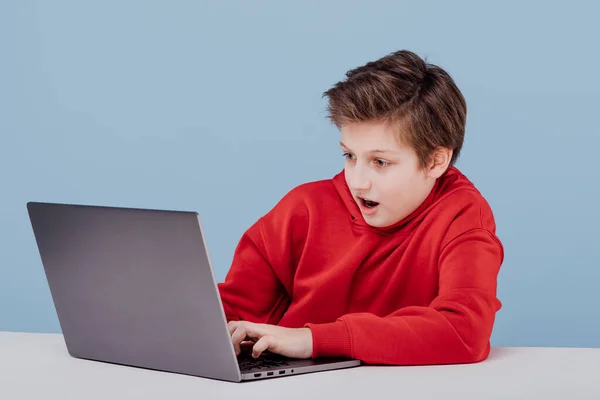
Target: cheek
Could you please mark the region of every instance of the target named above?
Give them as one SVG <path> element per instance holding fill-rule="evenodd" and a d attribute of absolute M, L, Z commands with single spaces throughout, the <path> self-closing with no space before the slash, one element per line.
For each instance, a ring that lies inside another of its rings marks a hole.
<path fill-rule="evenodd" d="M 382 196 L 385 200 L 388 209 L 397 209 L 402 208 L 402 204 L 404 204 L 408 194 L 410 192 L 402 182 L 392 182 L 384 187 L 382 191 Z"/>
<path fill-rule="evenodd" d="M 382 184 L 381 189 L 382 198 L 385 198 L 386 202 L 386 207 L 389 211 L 396 212 L 403 212 L 407 207 L 411 207 L 414 198 L 418 196 L 418 186 L 411 174 L 405 174 L 398 173 L 386 180 L 385 184 Z"/>
<path fill-rule="evenodd" d="M 346 164 L 344 167 L 344 175 L 346 182 L 347 185 L 350 186 L 350 183 L 351 173 L 348 168 Z"/>

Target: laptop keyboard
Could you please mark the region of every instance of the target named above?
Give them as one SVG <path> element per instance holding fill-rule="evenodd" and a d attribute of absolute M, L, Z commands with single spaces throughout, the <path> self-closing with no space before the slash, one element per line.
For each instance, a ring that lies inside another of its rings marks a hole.
<path fill-rule="evenodd" d="M 264 356 L 262 355 L 256 359 L 252 358 L 250 355 L 238 356 L 238 363 L 241 371 L 246 371 L 254 369 L 259 369 L 257 370 L 275 368 L 290 365 L 284 358 L 279 357 L 275 355 L 268 355 Z"/>

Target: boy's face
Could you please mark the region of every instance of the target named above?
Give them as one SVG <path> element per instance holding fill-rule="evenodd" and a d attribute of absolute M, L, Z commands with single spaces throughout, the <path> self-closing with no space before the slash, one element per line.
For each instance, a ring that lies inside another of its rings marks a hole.
<path fill-rule="evenodd" d="M 436 180 L 447 168 L 442 165 L 424 169 L 420 168 L 416 152 L 410 147 L 401 144 L 389 126 L 380 122 L 354 122 L 341 127 L 341 146 L 345 156 L 345 179 L 355 200 L 359 207 L 366 222 L 373 227 L 385 227 L 397 223 L 419 207 L 429 194 Z"/>

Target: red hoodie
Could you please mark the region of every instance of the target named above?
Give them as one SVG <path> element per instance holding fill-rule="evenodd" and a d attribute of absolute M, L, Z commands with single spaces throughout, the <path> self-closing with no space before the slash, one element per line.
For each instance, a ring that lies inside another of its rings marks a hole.
<path fill-rule="evenodd" d="M 290 327 L 310 327 L 313 338 L 313 358 L 335 356 L 353 358 L 372 364 L 418 365 L 478 362 L 486 358 L 490 349 L 489 343 L 495 316 L 502 305 L 496 296 L 497 276 L 503 260 L 503 246 L 496 236 L 493 214 L 487 202 L 469 180 L 453 166 L 439 179 L 422 205 L 407 217 L 391 227 L 375 228 L 366 224 L 347 186 L 343 172 L 331 179 L 304 184 L 292 190 L 270 211 L 245 232 L 236 249 L 230 271 L 219 289 L 228 320 L 244 320 Z"/>

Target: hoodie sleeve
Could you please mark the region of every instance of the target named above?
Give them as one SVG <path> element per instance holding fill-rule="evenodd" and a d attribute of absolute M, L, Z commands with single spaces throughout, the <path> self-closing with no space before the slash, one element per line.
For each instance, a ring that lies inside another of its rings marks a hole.
<path fill-rule="evenodd" d="M 266 250 L 262 239 L 261 228 L 262 221 L 260 220 L 244 233 L 235 250 L 232 265 L 223 283 L 218 285 L 227 320 L 246 320 L 259 323 L 274 323 L 287 301 L 284 287 L 266 256 Z"/>
<path fill-rule="evenodd" d="M 488 356 L 490 348 L 489 341 L 492 331 L 495 315 L 501 305 L 496 296 L 497 277 L 503 258 L 502 246 L 496 237 L 486 229 L 477 228 L 464 233 L 449 242 L 441 252 L 439 260 L 439 295 L 426 307 L 413 306 L 402 308 L 386 316 L 381 317 L 367 313 L 346 314 L 334 322 L 323 324 L 307 324 L 313 334 L 313 357 L 346 357 L 358 359 L 368 364 L 414 365 L 480 362 Z"/>
<path fill-rule="evenodd" d="M 302 249 L 306 234 L 306 210 L 295 191 L 291 191 L 267 214 L 260 219 L 243 234 L 235 250 L 232 263 L 224 282 L 218 285 L 227 320 L 244 320 L 259 323 L 277 324 L 289 306 L 295 268 L 297 264 L 297 256 Z"/>

